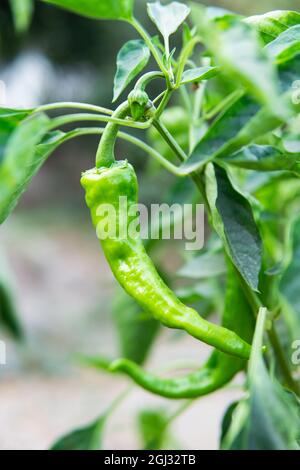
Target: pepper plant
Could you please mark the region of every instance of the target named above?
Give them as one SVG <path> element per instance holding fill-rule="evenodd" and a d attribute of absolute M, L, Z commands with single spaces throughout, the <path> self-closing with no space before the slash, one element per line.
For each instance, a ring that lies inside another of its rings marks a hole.
<path fill-rule="evenodd" d="M 152 37 L 134 15 L 134 0 L 40 0 L 96 20 L 123 21 L 136 30 L 137 37 L 122 46 L 118 55 L 113 91 L 114 111 L 94 104 L 66 102 L 46 104 L 34 109 L 0 109 L 0 219 L 2 224 L 12 211 L 34 175 L 56 148 L 71 139 L 92 134 L 102 136 L 96 153 L 95 168 L 83 172 L 81 181 L 95 227 L 103 221 L 98 206 L 109 202 L 117 208 L 117 198 L 127 196 L 130 205 L 137 204 L 138 192 L 137 176 L 129 159 L 116 160 L 115 140 L 122 139 L 138 147 L 142 156 L 156 161 L 156 171 L 166 170 L 176 176 L 177 182 L 172 192 L 184 202 L 196 199 L 205 205 L 210 234 L 202 251 L 192 253 L 177 274 L 189 281 L 177 293 L 172 290 L 172 279 L 164 280 L 148 256 L 155 245 L 149 242 L 144 245 L 140 238 L 108 237 L 101 245 L 114 276 L 123 289 L 114 306 L 114 318 L 120 341 L 120 357 L 113 360 L 97 356 L 80 358 L 84 364 L 112 374 L 125 374 L 130 382 L 155 394 L 171 399 L 183 400 L 175 414 L 148 410 L 139 414 L 139 427 L 146 450 L 170 447 L 168 431 L 175 417 L 198 399 L 230 383 L 239 372 L 244 376 L 244 398 L 228 407 L 222 423 L 220 449 L 283 449 L 299 450 L 300 440 L 299 376 L 300 314 L 300 215 L 300 123 L 299 119 L 300 35 L 300 12 L 281 10 L 247 18 L 225 10 L 187 2 L 147 3 L 147 11 L 159 34 Z M 181 330 L 213 348 L 209 359 L 186 375 L 169 378 L 152 372 L 144 365 L 161 325 Z M 100 449 L 107 420 L 119 402 L 126 398 L 123 394 L 99 417 L 84 429 L 75 430 L 55 443 L 53 449 Z M 151 96 L 149 85 L 159 79 L 163 90 L 157 96 Z M 178 190 L 191 180 L 193 191 Z M 181 47 L 173 48 L 173 36 L 176 32 Z M 219 313 L 219 325 L 211 322 L 210 315 Z M 81 123 L 93 123 L 94 127 L 83 127 Z M 64 125 L 75 127 L 65 132 Z M 78 112 L 63 114 L 67 109 Z"/>

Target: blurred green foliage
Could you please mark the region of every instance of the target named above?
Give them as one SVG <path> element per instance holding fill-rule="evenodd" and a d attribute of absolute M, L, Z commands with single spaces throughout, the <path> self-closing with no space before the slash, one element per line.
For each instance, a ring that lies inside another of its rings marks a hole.
<path fill-rule="evenodd" d="M 116 68 L 116 57 L 123 43 L 136 37 L 135 30 L 125 23 L 119 21 L 117 29 L 114 21 L 93 21 L 35 0 L 32 22 L 28 31 L 21 34 L 16 33 L 10 4 L 10 0 L 2 0 L 0 4 L 0 81 L 3 70 L 23 53 L 29 51 L 39 52 L 50 61 L 59 79 L 63 79 L 65 71 L 75 73 L 79 70 L 88 70 L 95 80 L 95 84 L 87 95 L 90 102 L 111 107 L 112 95 L 111 87 L 106 86 L 107 83 L 112 83 Z M 78 190 L 78 183 L 80 172 L 91 164 L 97 144 L 97 137 L 88 137 L 70 143 L 57 152 L 57 158 L 49 160 L 39 178 L 39 195 L 32 187 L 29 198 L 25 197 L 23 204 L 29 203 L 36 208 L 60 204 L 63 198 L 66 209 L 72 207 L 78 209 L 83 208 L 82 194 Z M 198 3 L 223 7 L 246 15 L 255 14 L 286 7 L 281 0 L 216 0 L 204 0 Z M 141 154 L 129 144 L 121 142 L 117 147 L 119 156 L 123 158 L 128 157 L 142 175 L 147 161 L 147 156 Z M 157 34 L 155 27 L 147 17 L 145 4 L 148 0 L 138 0 L 136 4 L 135 13 L 152 35 Z M 155 194 L 153 183 L 153 173 L 143 180 L 141 191 L 141 198 L 151 199 Z M 153 98 L 160 90 L 161 82 L 155 81 L 149 88 L 149 95 Z M 56 101 L 60 97 L 55 95 L 56 89 L 51 90 L 52 95 L 41 98 L 43 102 Z M 295 0 L 288 2 L 288 9 L 299 7 L 299 2 Z M 171 45 L 178 46 L 182 35 L 175 35 Z M 54 192 L 50 189 L 55 185 L 59 189 Z M 172 182 L 172 177 L 168 177 L 168 181 Z M 78 90 L 79 98 L 82 90 Z M 173 101 L 173 105 L 179 104 Z"/>

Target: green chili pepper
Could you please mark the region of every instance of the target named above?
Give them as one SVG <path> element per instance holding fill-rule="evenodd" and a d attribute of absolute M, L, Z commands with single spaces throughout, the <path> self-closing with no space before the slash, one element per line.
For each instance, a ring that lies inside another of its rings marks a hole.
<path fill-rule="evenodd" d="M 215 350 L 207 361 L 199 370 L 184 377 L 174 378 L 170 379 L 166 378 L 162 378 L 146 372 L 134 362 L 127 359 L 118 359 L 109 364 L 103 365 L 104 369 L 113 372 L 119 372 L 124 373 L 131 377 L 136 383 L 145 389 L 155 394 L 169 398 L 193 398 L 205 395 L 213 392 L 222 387 L 232 380 L 235 375 L 245 367 L 247 361 L 234 357 L 230 356 L 219 351 Z M 234 330 L 247 341 L 251 341 L 252 339 L 255 324 L 251 309 L 240 287 L 239 281 L 232 267 L 230 266 L 228 276 L 225 305 L 223 316 L 223 326 Z"/>
<path fill-rule="evenodd" d="M 109 123 L 100 143 L 96 159 L 97 167 L 84 173 L 81 179 L 81 183 L 86 192 L 86 202 L 91 212 L 93 223 L 96 228 L 107 223 L 107 217 L 99 208 L 110 204 L 115 210 L 116 235 L 102 238 L 101 242 L 104 253 L 114 275 L 124 290 L 136 300 L 144 310 L 149 312 L 166 327 L 184 330 L 194 337 L 226 353 L 243 358 L 249 358 L 251 346 L 232 331 L 202 319 L 195 310 L 184 305 L 167 286 L 160 277 L 154 265 L 146 252 L 140 237 L 132 237 L 129 231 L 129 226 L 136 218 L 136 213 L 130 215 L 130 208 L 138 203 L 138 186 L 136 174 L 132 166 L 126 161 L 114 162 L 114 147 L 118 129 L 117 125 Z M 124 215 L 120 208 L 120 197 L 127 199 L 127 225 L 124 232 L 120 237 L 121 221 Z M 124 115 L 126 111 L 126 105 L 121 105 L 115 115 Z"/>

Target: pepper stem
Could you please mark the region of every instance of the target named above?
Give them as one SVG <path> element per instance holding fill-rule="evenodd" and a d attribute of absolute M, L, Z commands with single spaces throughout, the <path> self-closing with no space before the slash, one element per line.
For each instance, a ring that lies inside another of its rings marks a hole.
<path fill-rule="evenodd" d="M 142 89 L 144 92 L 147 86 L 152 80 L 160 78 L 164 78 L 164 74 L 162 72 L 156 71 L 151 71 L 153 72 L 148 72 L 141 76 L 137 82 L 136 83 L 134 89 Z"/>
<path fill-rule="evenodd" d="M 109 121 L 106 127 L 100 142 L 98 148 L 96 156 L 96 168 L 105 167 L 110 167 L 115 161 L 115 152 L 114 154 L 115 145 L 120 125 Z M 129 106 L 127 101 L 121 104 L 114 112 L 112 116 L 113 117 L 122 119 L 126 117 L 129 111 Z"/>

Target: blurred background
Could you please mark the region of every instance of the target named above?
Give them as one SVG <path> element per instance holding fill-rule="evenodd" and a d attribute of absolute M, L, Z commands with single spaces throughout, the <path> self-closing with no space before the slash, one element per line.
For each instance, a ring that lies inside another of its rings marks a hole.
<path fill-rule="evenodd" d="M 25 341 L 18 345 L 0 326 L 0 339 L 7 343 L 7 365 L 0 367 L 0 449 L 46 449 L 61 435 L 96 418 L 119 392 L 128 386 L 128 380 L 84 368 L 76 360 L 75 353 L 101 354 L 112 357 L 118 356 L 118 343 L 111 316 L 112 302 L 116 294 L 116 284 L 100 250 L 86 210 L 79 182 L 81 171 L 92 167 L 98 139 L 90 137 L 68 143 L 55 152 L 35 178 L 13 214 L 0 228 L 0 248 L 12 281 L 17 310 L 25 332 Z M 23 108 L 56 101 L 83 101 L 111 107 L 112 91 L 116 56 L 123 43 L 137 35 L 127 24 L 88 20 L 36 1 L 32 24 L 27 34 L 16 34 L 8 1 L 2 0 L 0 7 L 0 81 L 5 82 L 5 93 L 2 97 L 1 106 Z M 219 425 L 226 406 L 241 395 L 241 391 L 235 384 L 221 391 L 201 399 L 174 423 L 173 430 L 178 447 L 184 449 L 213 449 L 218 447 Z M 176 410 L 176 403 L 154 397 L 136 388 L 132 392 L 109 424 L 103 443 L 105 449 L 134 449 L 140 445 L 136 431 L 136 414 L 146 407 Z M 166 192 L 175 180 L 164 171 L 152 166 L 145 155 L 140 155 L 134 147 L 118 142 L 118 154 L 130 160 L 138 170 L 142 203 L 164 202 Z M 156 345 L 146 365 L 151 370 L 182 358 L 202 362 L 210 350 L 184 335 L 165 330 L 159 333 Z M 257 14 L 276 9 L 297 9 L 300 1 L 266 0 L 216 0 L 202 3 L 224 7 L 246 15 Z M 153 256 L 172 274 L 182 262 L 172 243 L 162 243 Z M 145 14 L 145 0 L 137 0 L 136 14 L 153 35 L 157 33 Z"/>

